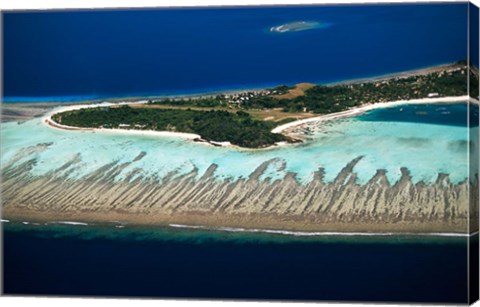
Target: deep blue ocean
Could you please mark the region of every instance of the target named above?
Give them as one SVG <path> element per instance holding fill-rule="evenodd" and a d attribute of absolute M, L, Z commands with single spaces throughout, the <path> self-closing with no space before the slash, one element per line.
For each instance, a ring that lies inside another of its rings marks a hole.
<path fill-rule="evenodd" d="M 62 101 L 114 97 L 199 93 L 230 89 L 255 88 L 302 82 L 325 83 L 404 71 L 467 59 L 467 3 L 435 4 L 271 7 L 133 10 L 76 11 L 4 13 L 3 24 L 4 52 L 4 94 L 6 102 L 53 100 Z M 320 27 L 304 31 L 280 33 L 270 32 L 271 27 L 298 21 L 318 22 Z"/>
<path fill-rule="evenodd" d="M 101 296 L 169 297 L 298 300 L 373 301 L 466 303 L 467 297 L 467 238 L 416 237 L 412 236 L 368 237 L 294 237 L 282 235 L 252 234 L 166 228 L 130 228 L 116 229 L 111 226 L 29 226 L 7 224 L 4 228 L 4 289 L 6 294 Z"/>

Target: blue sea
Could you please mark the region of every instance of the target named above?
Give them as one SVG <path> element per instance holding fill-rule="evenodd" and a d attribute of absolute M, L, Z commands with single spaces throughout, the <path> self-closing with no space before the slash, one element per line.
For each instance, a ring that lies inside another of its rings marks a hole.
<path fill-rule="evenodd" d="M 467 238 L 402 236 L 370 237 L 345 237 L 341 236 L 299 237 L 255 233 L 251 234 L 202 230 L 186 230 L 174 228 L 158 228 L 154 229 L 129 227 L 117 229 L 110 225 L 103 226 L 33 225 L 4 224 L 4 290 L 6 294 L 52 295 L 69 296 L 115 296 L 290 300 L 373 301 L 465 303 L 467 299 Z"/>
<path fill-rule="evenodd" d="M 257 88 L 304 82 L 326 83 L 375 76 L 425 67 L 467 59 L 467 3 L 447 3 L 441 4 L 308 6 L 125 10 L 33 12 L 5 12 L 3 18 L 4 62 L 4 101 L 66 101 L 129 96 L 187 94 L 247 88 Z M 272 27 L 299 21 L 311 22 L 319 25 L 305 30 L 279 33 L 270 31 Z"/>
<path fill-rule="evenodd" d="M 467 3 L 436 4 L 276 7 L 30 12 L 7 12 L 3 14 L 4 64 L 4 102 L 70 101 L 151 95 L 190 94 L 308 82 L 325 83 L 376 76 L 453 62 L 467 58 Z M 5 294 L 99 296 L 176 297 L 250 299 L 465 303 L 467 299 L 467 237 L 398 235 L 382 236 L 304 236 L 163 227 L 144 228 L 127 225 L 50 225 L 13 222 L 3 224 L 4 287 Z M 339 120 L 315 128 L 310 140 L 302 144 L 255 152 L 226 148 L 213 148 L 175 138 L 101 134 L 51 129 L 38 117 L 20 124 L 14 122 L 1 124 L 1 161 L 3 166 L 24 149 L 40 143 L 51 143 L 48 149 L 22 158 L 36 160 L 30 171 L 33 177 L 49 174 L 78 154 L 82 161 L 81 167 L 69 173 L 70 179 L 82 178 L 107 163 L 131 161 L 142 151 L 148 154 L 134 165 L 146 176 L 163 176 L 173 169 L 187 173 L 196 168 L 201 175 L 213 163 L 219 165 L 214 177 L 219 180 L 245 178 L 263 162 L 277 157 L 286 167 L 268 168 L 262 180 L 283 178 L 287 172 L 295 172 L 300 182 L 307 183 L 321 166 L 325 171 L 325 181 L 332 181 L 346 164 L 360 155 L 362 159 L 355 167 L 359 184 L 367 182 L 379 169 L 386 169 L 389 182 L 394 183 L 401 177 L 400 167 L 407 167 L 414 182 L 434 183 L 439 173 L 448 173 L 452 183 L 463 182 L 468 176 L 468 127 L 478 134 L 478 125 L 467 125 L 467 103 L 443 105 L 414 105 L 371 111 L 359 117 Z M 285 32 L 270 31 L 283 25 L 302 22 L 310 26 Z M 478 119 L 478 108 L 473 108 L 474 118 Z"/>

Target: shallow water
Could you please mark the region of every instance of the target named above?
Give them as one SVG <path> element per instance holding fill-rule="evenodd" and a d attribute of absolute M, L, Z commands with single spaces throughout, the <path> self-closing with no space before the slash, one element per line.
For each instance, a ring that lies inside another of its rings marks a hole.
<path fill-rule="evenodd" d="M 357 157 L 363 157 L 354 168 L 360 183 L 365 183 L 374 176 L 378 169 L 385 169 L 390 183 L 394 183 L 400 178 L 402 166 L 408 168 L 414 182 L 422 181 L 430 183 L 435 181 L 439 173 L 448 173 L 452 182 L 457 183 L 467 179 L 469 137 L 467 123 L 467 104 L 443 104 L 429 106 L 413 105 L 374 110 L 357 117 L 329 121 L 313 126 L 306 142 L 264 150 L 248 150 L 215 147 L 173 137 L 143 136 L 93 132 L 67 131 L 52 128 L 35 119 L 19 124 L 13 122 L 2 124 L 1 135 L 2 139 L 1 154 L 2 165 L 7 165 L 20 150 L 43 143 L 50 144 L 44 151 L 26 154 L 17 163 L 34 158 L 38 160 L 31 171 L 32 175 L 44 175 L 58 168 L 78 155 L 82 162 L 74 171 L 68 174 L 69 178 L 78 179 L 109 163 L 116 162 L 122 163 L 134 160 L 140 153 L 145 152 L 145 157 L 133 163 L 116 176 L 116 180 L 122 180 L 131 171 L 137 168 L 141 169 L 141 176 L 162 178 L 171 171 L 178 171 L 178 175 L 188 173 L 197 168 L 199 178 L 212 163 L 219 165 L 214 175 L 218 179 L 232 179 L 247 178 L 263 162 L 276 159 L 259 179 L 281 179 L 289 172 L 294 172 L 301 183 L 308 183 L 313 177 L 313 173 L 321 168 L 325 170 L 324 181 L 332 182 L 345 165 Z"/>

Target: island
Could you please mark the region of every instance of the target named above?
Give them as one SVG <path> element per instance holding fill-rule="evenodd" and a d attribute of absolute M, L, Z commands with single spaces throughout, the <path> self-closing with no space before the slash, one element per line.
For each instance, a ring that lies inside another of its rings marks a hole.
<path fill-rule="evenodd" d="M 115 129 L 157 131 L 195 134 L 194 141 L 205 142 L 216 146 L 231 145 L 246 148 L 266 148 L 280 144 L 301 142 L 300 138 L 282 134 L 283 124 L 294 122 L 303 123 L 305 119 L 337 113 L 344 115 L 355 114 L 347 111 L 365 109 L 365 106 L 395 101 L 409 101 L 428 98 L 432 102 L 441 101 L 443 97 L 460 97 L 467 94 L 467 74 L 475 82 L 479 74 L 471 73 L 465 60 L 453 64 L 392 76 L 387 76 L 371 80 L 357 80 L 338 84 L 320 85 L 305 83 L 290 86 L 284 85 L 262 90 L 248 91 L 241 91 L 229 94 L 208 95 L 191 98 L 150 99 L 143 103 L 132 103 L 119 105 L 79 108 L 51 115 L 47 121 L 58 128 L 68 128 Z"/>
<path fill-rule="evenodd" d="M 259 148 L 290 140 L 286 136 L 270 132 L 275 126 L 274 122 L 253 120 L 250 114 L 242 111 L 232 112 L 217 110 L 203 111 L 187 109 L 186 110 L 174 109 L 135 108 L 125 105 L 117 107 L 104 107 L 75 110 L 56 114 L 52 116 L 53 120 L 62 125 L 92 128 L 115 128 L 177 132 L 198 134 L 202 137 L 194 140 L 210 142 L 215 145 L 227 142 L 241 147 L 252 148 Z"/>
<path fill-rule="evenodd" d="M 293 32 L 304 31 L 323 27 L 324 26 L 322 23 L 315 21 L 295 21 L 297 22 L 292 22 L 272 27 L 270 29 L 271 32 L 280 33 Z"/>

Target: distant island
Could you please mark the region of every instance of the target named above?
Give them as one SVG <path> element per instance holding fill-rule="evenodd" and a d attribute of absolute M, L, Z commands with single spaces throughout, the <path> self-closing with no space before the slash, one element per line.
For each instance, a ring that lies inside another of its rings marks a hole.
<path fill-rule="evenodd" d="M 298 142 L 299 140 L 282 134 L 275 128 L 290 122 L 309 118 L 319 115 L 325 115 L 346 111 L 371 104 L 393 101 L 405 101 L 424 98 L 436 99 L 444 97 L 455 97 L 467 95 L 467 85 L 468 65 L 464 60 L 454 64 L 424 70 L 411 74 L 404 74 L 371 80 L 349 82 L 331 85 L 318 85 L 306 83 L 290 86 L 284 85 L 263 90 L 238 92 L 233 94 L 209 95 L 203 97 L 149 100 L 145 103 L 135 103 L 105 107 L 83 108 L 53 114 L 51 118 L 57 125 L 68 127 L 162 131 L 199 134 L 197 141 L 205 141 L 214 145 L 229 144 L 247 148 L 264 148 L 283 142 Z M 471 82 L 478 82 L 478 73 L 470 73 Z"/>
<path fill-rule="evenodd" d="M 295 32 L 308 30 L 320 28 L 324 26 L 322 23 L 314 21 L 299 21 L 295 22 L 292 22 L 276 26 L 270 28 L 270 31 L 276 33 Z"/>

